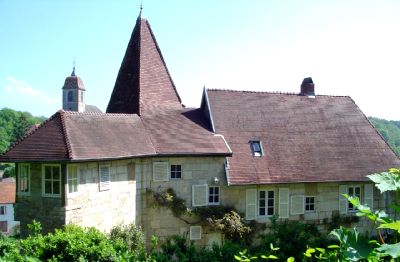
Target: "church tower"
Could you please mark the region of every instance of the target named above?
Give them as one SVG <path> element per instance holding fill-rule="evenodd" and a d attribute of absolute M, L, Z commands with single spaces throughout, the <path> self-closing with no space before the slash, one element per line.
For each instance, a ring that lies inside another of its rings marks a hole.
<path fill-rule="evenodd" d="M 69 75 L 65 80 L 64 86 L 62 88 L 63 92 L 62 103 L 63 104 L 62 109 L 66 111 L 72 111 L 83 112 L 85 111 L 85 107 L 84 94 L 85 90 L 83 82 L 80 77 L 76 76 L 75 73 L 75 67 L 73 67 L 73 70 L 70 77 Z"/>

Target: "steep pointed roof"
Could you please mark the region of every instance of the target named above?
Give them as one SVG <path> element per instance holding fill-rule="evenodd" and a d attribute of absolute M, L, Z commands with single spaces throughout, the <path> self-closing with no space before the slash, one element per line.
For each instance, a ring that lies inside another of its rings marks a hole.
<path fill-rule="evenodd" d="M 181 101 L 166 65 L 156 40 L 153 34 L 148 21 L 139 15 L 134 28 L 116 80 L 115 84 L 106 112 L 109 113 L 125 113 L 143 115 L 149 115 L 171 109 L 182 109 Z"/>

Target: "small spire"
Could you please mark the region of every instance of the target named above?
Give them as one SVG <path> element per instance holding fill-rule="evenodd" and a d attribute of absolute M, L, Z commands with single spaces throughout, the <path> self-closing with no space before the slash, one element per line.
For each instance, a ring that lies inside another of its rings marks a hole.
<path fill-rule="evenodd" d="M 75 59 L 74 57 L 73 66 L 73 72 L 72 70 L 71 76 L 76 76 L 75 73 Z"/>
<path fill-rule="evenodd" d="M 142 15 L 143 5 L 143 0 L 141 0 L 140 7 L 139 17 L 140 19 Z"/>

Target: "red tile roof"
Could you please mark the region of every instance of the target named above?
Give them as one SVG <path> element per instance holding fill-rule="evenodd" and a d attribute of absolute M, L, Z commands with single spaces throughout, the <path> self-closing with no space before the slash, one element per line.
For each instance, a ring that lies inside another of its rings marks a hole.
<path fill-rule="evenodd" d="M 206 130 L 198 123 L 204 123 L 200 113 L 195 113 L 188 111 L 175 111 L 155 117 L 149 117 L 142 121 L 139 116 L 131 114 L 82 113 L 61 110 L 56 113 L 52 117 L 30 133 L 17 144 L 0 156 L 0 162 L 47 161 L 72 161 L 116 159 L 145 156 L 186 154 L 191 155 L 229 155 L 230 153 L 223 139 Z"/>
<path fill-rule="evenodd" d="M 109 113 L 123 113 L 143 115 L 149 115 L 162 112 L 171 109 L 182 109 L 181 101 L 171 77 L 169 73 L 159 47 L 147 20 L 139 16 L 136 23 L 118 74 L 116 81 L 106 112 Z"/>
<path fill-rule="evenodd" d="M 158 154 L 171 155 L 200 155 L 198 154 L 213 155 L 230 154 L 229 148 L 228 148 L 224 139 L 220 136 L 213 134 L 210 130 L 207 122 L 200 109 L 182 109 L 184 110 L 168 111 L 167 113 L 148 116 L 143 116 L 142 119 L 146 129 L 150 132 L 153 144 Z"/>
<path fill-rule="evenodd" d="M 0 204 L 11 204 L 15 203 L 16 185 L 16 183 L 14 182 L 0 182 Z"/>
<path fill-rule="evenodd" d="M 366 180 L 365 176 L 369 174 L 400 166 L 400 160 L 373 127 L 365 116 L 350 97 L 317 96 L 313 98 L 291 94 L 218 90 L 208 90 L 207 93 L 216 132 L 224 135 L 233 152 L 233 156 L 230 160 L 230 167 L 228 179 L 231 185 L 304 182 L 355 181 Z M 265 155 L 261 157 L 253 157 L 249 144 L 250 140 L 261 140 Z"/>

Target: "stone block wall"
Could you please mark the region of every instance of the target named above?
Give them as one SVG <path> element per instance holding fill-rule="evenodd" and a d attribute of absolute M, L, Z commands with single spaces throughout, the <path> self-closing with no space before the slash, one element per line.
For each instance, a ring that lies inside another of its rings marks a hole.
<path fill-rule="evenodd" d="M 15 207 L 15 220 L 20 221 L 20 227 L 21 235 L 24 236 L 28 234 L 27 224 L 31 224 L 34 219 L 40 222 L 45 233 L 61 227 L 65 224 L 65 211 L 62 197 L 46 197 L 42 196 L 42 164 L 32 163 L 30 165 L 30 193 L 26 195 L 21 194 L 17 194 L 17 197 Z"/>
<path fill-rule="evenodd" d="M 72 193 L 67 192 L 66 197 L 66 224 L 71 223 L 80 225 L 86 227 L 94 227 L 105 232 L 109 232 L 111 228 L 117 225 L 125 225 L 135 222 L 136 218 L 136 200 L 135 161 L 123 160 L 125 161 L 119 161 L 97 162 L 77 164 L 77 168 L 79 176 L 79 183 L 78 192 Z M 110 165 L 110 184 L 108 190 L 100 191 L 99 184 L 99 165 Z"/>
<path fill-rule="evenodd" d="M 140 205 L 141 219 L 141 224 L 145 233 L 146 239 L 150 239 L 151 235 L 156 235 L 161 241 L 165 240 L 168 236 L 179 235 L 189 238 L 190 225 L 198 225 L 196 218 L 192 218 L 188 217 L 183 220 L 175 217 L 169 209 L 162 207 L 157 207 L 152 199 L 152 192 L 161 192 L 169 188 L 173 188 L 179 198 L 183 198 L 188 209 L 192 207 L 192 185 L 199 185 L 220 186 L 220 196 L 225 195 L 226 185 L 226 179 L 224 165 L 225 158 L 221 157 L 193 157 L 177 158 L 172 157 L 166 158 L 143 159 L 141 163 L 141 184 L 138 188 L 142 197 Z M 157 182 L 153 181 L 153 161 L 166 161 L 170 164 L 182 165 L 182 178 L 178 179 L 169 179 L 169 181 Z M 212 232 L 208 232 L 206 228 L 202 228 L 202 239 L 194 241 L 200 245 L 208 245 L 211 239 L 218 242 L 220 238 L 219 235 Z M 219 181 L 217 184 L 214 182 L 216 177 Z M 224 204 L 221 199 L 221 204 Z"/>

